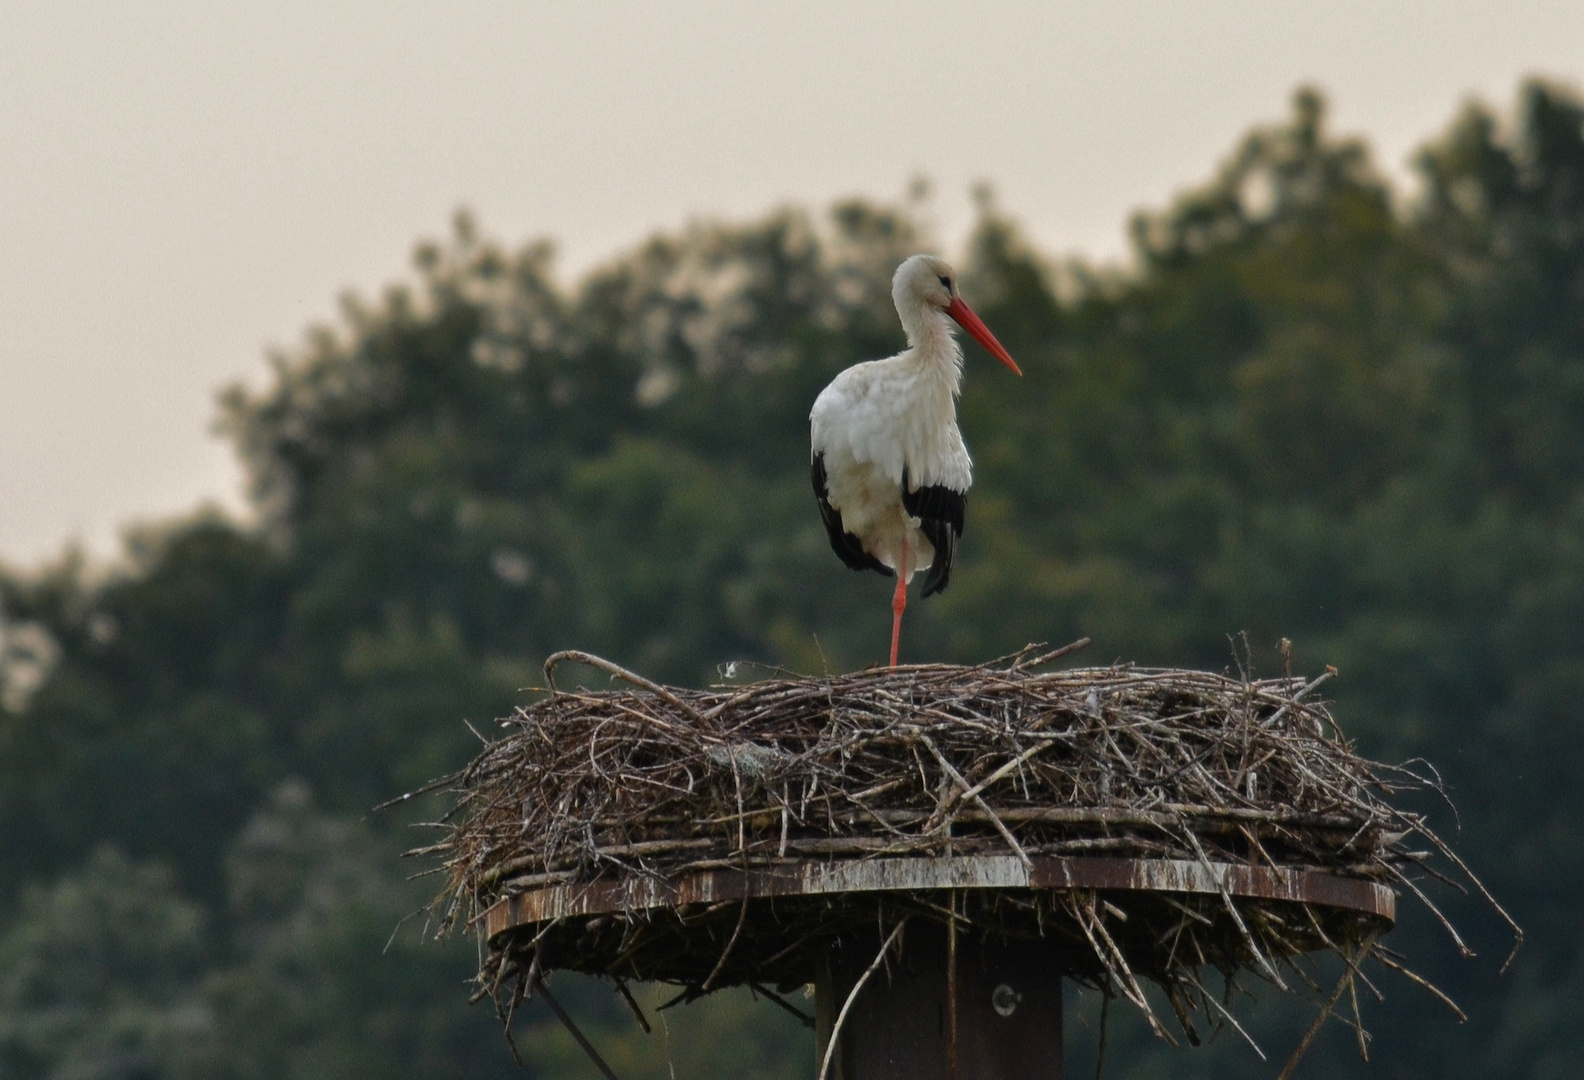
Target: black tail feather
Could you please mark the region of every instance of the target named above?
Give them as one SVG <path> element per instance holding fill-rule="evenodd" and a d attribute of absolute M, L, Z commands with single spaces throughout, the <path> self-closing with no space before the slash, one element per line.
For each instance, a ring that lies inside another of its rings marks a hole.
<path fill-rule="evenodd" d="M 945 590 L 949 582 L 958 542 L 963 532 L 967 493 L 954 490 L 944 485 L 935 485 L 910 491 L 907 470 L 904 469 L 901 490 L 903 504 L 908 513 L 920 521 L 920 529 L 935 548 L 935 555 L 924 582 L 922 596 L 927 597 Z"/>

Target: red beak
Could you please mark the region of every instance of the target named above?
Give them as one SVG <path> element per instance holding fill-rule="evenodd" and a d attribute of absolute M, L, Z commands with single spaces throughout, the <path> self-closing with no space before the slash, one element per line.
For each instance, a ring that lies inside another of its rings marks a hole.
<path fill-rule="evenodd" d="M 1023 373 L 1008 352 L 997 340 L 985 324 L 961 298 L 954 298 L 944 311 L 997 359 L 1015 374 L 1021 376 Z"/>

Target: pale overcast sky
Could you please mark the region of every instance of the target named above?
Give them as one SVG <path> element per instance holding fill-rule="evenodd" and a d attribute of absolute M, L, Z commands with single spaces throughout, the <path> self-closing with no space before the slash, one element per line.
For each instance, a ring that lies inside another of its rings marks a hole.
<path fill-rule="evenodd" d="M 1577 82 L 1584 73 L 1584 1 L 1431 2 L 1406 0 L 1011 2 L 536 2 L 418 4 L 300 0 L 221 4 L 144 0 L 111 4 L 0 1 L 0 562 L 34 566 L 76 537 L 102 558 L 113 552 L 123 524 L 189 511 L 206 499 L 238 507 L 238 474 L 227 447 L 210 434 L 216 389 L 239 378 L 262 383 L 266 348 L 296 343 L 307 324 L 332 317 L 343 289 L 372 293 L 405 273 L 415 240 L 445 234 L 454 208 L 471 206 L 487 232 L 514 245 L 535 236 L 556 238 L 568 276 L 695 215 L 753 216 L 787 201 L 818 207 L 846 194 L 899 198 L 915 174 L 935 181 L 934 217 L 948 255 L 960 244 L 970 217 L 969 187 L 985 178 L 1046 253 L 1122 258 L 1126 216 L 1204 178 L 1250 126 L 1285 117 L 1293 87 L 1309 81 L 1328 93 L 1335 127 L 1366 136 L 1385 170 L 1404 177 L 1407 157 L 1472 95 L 1505 110 L 1525 74 Z"/>

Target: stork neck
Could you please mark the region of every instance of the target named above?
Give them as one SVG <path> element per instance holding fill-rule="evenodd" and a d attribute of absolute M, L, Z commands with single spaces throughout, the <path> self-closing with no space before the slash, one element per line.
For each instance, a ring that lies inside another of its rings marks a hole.
<path fill-rule="evenodd" d="M 927 374 L 939 377 L 954 396 L 959 392 L 963 359 L 960 347 L 953 333 L 953 323 L 943 311 L 931 305 L 924 305 L 909 311 L 900 313 L 910 348 L 911 359 Z"/>

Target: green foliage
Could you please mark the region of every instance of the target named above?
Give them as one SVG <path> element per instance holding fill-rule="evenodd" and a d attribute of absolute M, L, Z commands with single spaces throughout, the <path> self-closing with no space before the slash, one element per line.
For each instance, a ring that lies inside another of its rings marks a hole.
<path fill-rule="evenodd" d="M 471 1077 L 509 1074 L 492 1017 L 458 1008 L 433 1009 L 437 988 L 458 989 L 471 971 L 467 948 L 442 948 L 423 940 L 415 928 L 395 929 L 418 909 L 424 891 L 392 877 L 398 845 L 358 823 L 318 812 L 304 782 L 284 783 L 240 832 L 227 858 L 226 947 L 201 984 L 207 1024 L 168 1061 L 172 1077 L 259 1078 Z"/>
<path fill-rule="evenodd" d="M 422 898 L 393 860 L 426 807 L 365 819 L 366 807 L 467 761 L 477 728 L 512 708 L 551 650 L 588 647 L 657 678 L 700 684 L 733 659 L 846 670 L 884 657 L 890 583 L 846 571 L 829 552 L 807 488 L 807 409 L 836 370 L 900 347 L 888 276 L 923 241 L 903 211 L 849 202 L 820 220 L 790 209 L 746 225 L 703 224 L 652 240 L 570 290 L 555 282 L 547 245 L 505 253 L 460 218 L 453 242 L 419 248 L 416 285 L 346 305 L 344 321 L 277 359 L 268 388 L 225 396 L 225 422 L 251 474 L 258 526 L 202 518 L 139 534 L 118 572 L 94 579 L 77 558 L 37 575 L 0 574 L 0 1076 L 444 1076 L 512 1071 L 488 1012 L 461 1006 L 468 956 L 391 930 Z M 1224 667 L 1229 633 L 1248 631 L 1256 662 L 1273 666 L 1279 636 L 1297 641 L 1299 668 L 1338 665 L 1338 715 L 1373 755 L 1434 760 L 1464 814 L 1459 845 L 1528 929 L 1531 945 L 1505 980 L 1493 972 L 1506 943 L 1474 903 L 1449 899 L 1483 957 L 1456 962 L 1429 920 L 1410 918 L 1393 934 L 1472 1015 L 1460 1028 L 1408 984 L 1368 1011 L 1379 1075 L 1566 1075 L 1583 1048 L 1584 950 L 1574 893 L 1584 871 L 1579 704 L 1584 691 L 1584 104 L 1538 82 L 1524 87 L 1510 130 L 1473 106 L 1420 155 L 1424 194 L 1404 211 L 1360 144 L 1329 133 L 1320 96 L 1301 90 L 1289 122 L 1253 132 L 1205 185 L 1135 222 L 1136 268 L 1122 275 L 1048 263 L 986 194 L 964 268 L 965 291 L 1028 373 L 1014 381 L 971 346 L 961 420 L 978 467 L 960 565 L 947 594 L 910 609 L 904 657 L 976 661 L 1032 641 L 1095 637 L 1094 658 Z M 626 1075 L 807 1075 L 808 1036 L 762 1002 L 731 994 L 666 1015 L 669 1034 L 643 1040 L 607 987 L 571 980 L 557 986 Z M 1112 1057 L 1117 1073 L 1256 1074 L 1255 1058 L 1235 1043 L 1167 1058 L 1122 1020 Z M 536 1005 L 517 1019 L 530 1075 L 574 1075 L 586 1066 Z M 1259 1011 L 1255 1027 L 1269 1048 L 1291 1045 L 1307 1018 L 1281 1006 Z M 1347 1070 L 1352 1041 L 1341 1029 L 1317 1044 L 1313 1073 Z M 1074 1069 L 1094 1049 L 1076 1026 Z"/>
<path fill-rule="evenodd" d="M 28 887 L 0 942 L 0 1075 L 10 1078 L 131 1078 L 153 1075 L 158 1061 L 205 1021 L 195 987 L 204 960 L 203 913 L 175 891 L 169 873 L 133 863 L 113 848 L 101 848 L 76 872 L 47 887 Z"/>

